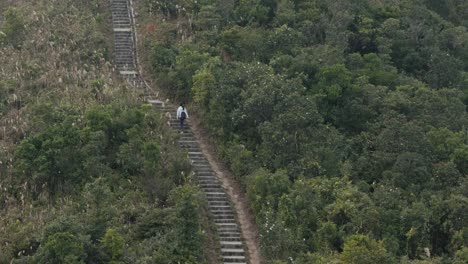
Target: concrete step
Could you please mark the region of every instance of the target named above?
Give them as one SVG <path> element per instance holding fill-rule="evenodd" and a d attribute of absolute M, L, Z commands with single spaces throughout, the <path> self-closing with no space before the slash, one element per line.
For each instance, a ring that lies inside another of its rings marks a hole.
<path fill-rule="evenodd" d="M 217 176 L 216 178 L 215 174 L 211 168 L 212 167 L 207 166 L 203 167 L 197 166 L 195 166 L 193 167 L 198 177 L 199 176 L 209 176 L 213 177 L 217 179 Z"/>
<path fill-rule="evenodd" d="M 229 205 L 212 205 L 214 206 L 209 206 L 210 210 L 214 212 L 215 211 L 223 211 L 228 210 L 232 212 L 233 212 L 233 210 L 231 206 Z"/>
<path fill-rule="evenodd" d="M 244 256 L 244 249 L 240 248 L 221 248 L 222 255 L 225 256 L 227 255 L 232 256 Z"/>
<path fill-rule="evenodd" d="M 133 61 L 134 56 L 133 58 L 133 54 L 129 54 L 119 53 L 121 54 L 116 54 L 118 58 L 123 59 L 132 59 Z"/>
<path fill-rule="evenodd" d="M 130 21 L 126 20 L 115 20 L 114 18 L 113 24 L 113 28 L 119 27 L 130 28 L 131 26 L 131 25 Z"/>
<path fill-rule="evenodd" d="M 213 172 L 196 172 L 197 179 L 201 180 L 210 181 L 210 180 L 213 181 L 219 182 L 219 179 L 215 176 Z"/>
<path fill-rule="evenodd" d="M 201 168 L 201 170 L 194 170 L 197 168 L 193 167 L 194 171 L 197 177 L 197 179 L 204 180 L 219 180 L 215 174 L 211 169 L 209 170 L 204 170 L 204 168 Z"/>
<path fill-rule="evenodd" d="M 199 176 L 212 176 L 216 178 L 217 178 L 215 174 L 212 170 L 198 170 L 200 171 L 196 171 L 196 174 Z"/>
<path fill-rule="evenodd" d="M 207 197 L 207 200 L 210 202 L 228 202 L 229 200 L 228 201 L 227 197 Z"/>
<path fill-rule="evenodd" d="M 218 232 L 239 232 L 239 228 L 237 227 L 219 227 L 217 228 Z"/>
<path fill-rule="evenodd" d="M 118 64 L 117 67 L 120 70 L 134 70 L 135 68 L 133 64 Z"/>
<path fill-rule="evenodd" d="M 133 58 L 119 57 L 120 56 L 116 57 L 117 62 L 120 62 L 122 64 L 132 64 L 134 63 L 134 59 Z"/>
<path fill-rule="evenodd" d="M 125 38 L 133 38 L 133 34 L 132 31 L 126 31 L 120 30 L 122 31 L 114 31 L 114 36 Z M 118 38 L 117 41 L 119 40 Z"/>
<path fill-rule="evenodd" d="M 193 162 L 199 163 L 204 162 L 208 163 L 208 161 L 204 156 L 198 155 L 188 155 L 189 159 Z"/>
<path fill-rule="evenodd" d="M 183 133 L 181 133 L 181 136 L 185 136 L 186 137 L 190 136 L 192 137 L 194 136 L 190 128 L 186 128 L 184 125 Z M 191 143 L 185 142 L 187 143 L 181 143 L 185 146 L 199 147 L 199 144 L 197 143 Z M 175 127 L 174 128 L 174 129 L 180 132 L 179 126 Z"/>
<path fill-rule="evenodd" d="M 215 176 L 196 176 L 199 182 L 199 185 L 202 186 L 204 184 L 216 185 L 221 187 L 221 185 L 220 183 Z"/>
<path fill-rule="evenodd" d="M 211 181 L 213 182 L 198 183 L 199 187 L 203 189 L 202 190 L 206 192 L 211 191 L 217 191 L 224 192 L 224 190 L 221 184 Z"/>
<path fill-rule="evenodd" d="M 220 230 L 222 231 L 218 231 L 219 240 L 224 241 L 241 241 L 241 236 L 240 232 L 236 231 L 224 231 Z"/>
<path fill-rule="evenodd" d="M 200 162 L 194 162 L 196 163 L 192 164 L 195 168 L 210 168 L 210 166 L 208 162 L 204 163 Z"/>
<path fill-rule="evenodd" d="M 218 227 L 217 229 L 218 233 L 231 233 L 239 235 L 239 239 L 240 237 L 240 231 L 238 227 Z"/>
<path fill-rule="evenodd" d="M 214 217 L 218 219 L 235 219 L 235 214 L 232 210 L 228 211 L 216 211 L 210 210 L 210 211 L 213 216 Z"/>
<path fill-rule="evenodd" d="M 209 166 L 210 166 L 209 162 L 206 160 L 195 160 L 191 159 L 191 164 L 195 166 L 201 165 L 200 166 L 204 165 Z"/>
<path fill-rule="evenodd" d="M 217 220 L 213 220 L 217 226 L 217 224 L 237 224 L 237 222 L 235 220 L 231 219 L 219 219 Z M 231 235 L 224 233 L 220 235 L 224 236 L 222 237 L 240 238 L 240 234 L 236 233 Z"/>
<path fill-rule="evenodd" d="M 182 144 L 197 144 L 198 146 L 198 142 L 193 136 L 191 139 L 179 139 L 179 143 Z M 187 136 L 185 137 L 187 138 Z"/>
<path fill-rule="evenodd" d="M 219 237 L 219 241 L 232 242 L 242 242 L 242 238 L 241 240 L 240 236 L 236 237 Z"/>
<path fill-rule="evenodd" d="M 192 166 L 194 171 L 197 175 L 200 175 L 200 173 L 205 173 L 214 174 L 213 170 L 209 167 Z"/>
<path fill-rule="evenodd" d="M 215 174 L 214 173 L 210 166 L 208 166 L 192 165 L 193 169 L 197 174 L 198 176 L 200 172 L 211 173 Z"/>
<path fill-rule="evenodd" d="M 221 247 L 242 247 L 242 242 L 238 241 L 220 241 Z"/>
<path fill-rule="evenodd" d="M 215 179 L 207 180 L 201 180 L 197 178 L 198 182 L 198 186 L 200 186 L 202 188 L 218 188 L 223 189 L 222 185 L 217 181 Z"/>
<path fill-rule="evenodd" d="M 221 188 L 205 188 L 201 187 L 201 189 L 205 192 L 223 192 L 225 191 Z"/>
<path fill-rule="evenodd" d="M 207 159 L 206 160 L 205 156 L 199 155 L 187 155 L 190 160 L 194 162 L 205 162 L 209 163 Z"/>
<path fill-rule="evenodd" d="M 199 164 L 192 164 L 193 170 L 196 172 L 209 172 L 214 173 L 210 166 L 211 165 Z"/>
<path fill-rule="evenodd" d="M 192 148 L 200 148 L 199 144 L 197 143 L 179 143 L 179 146 L 183 147 Z"/>
<path fill-rule="evenodd" d="M 118 58 L 129 58 L 133 59 L 134 58 L 134 54 L 133 54 L 132 50 L 128 49 L 121 49 L 115 52 L 115 56 Z"/>
<path fill-rule="evenodd" d="M 121 44 L 117 43 L 114 45 L 114 49 L 117 51 L 121 50 L 128 51 L 132 51 L 130 52 L 134 53 L 133 43 L 129 44 Z"/>
<path fill-rule="evenodd" d="M 215 206 L 213 205 L 224 206 L 230 206 L 230 203 L 229 202 L 219 201 L 208 201 L 209 206 Z"/>
<path fill-rule="evenodd" d="M 220 237 L 231 238 L 236 238 L 240 239 L 240 232 L 238 231 L 222 231 L 218 232 Z M 225 220 L 224 222 L 220 221 L 217 221 L 216 224 L 221 223 L 235 223 L 235 221 L 231 220 Z"/>
<path fill-rule="evenodd" d="M 133 70 L 135 69 L 135 65 L 131 62 L 125 63 L 119 62 L 121 63 L 117 62 L 116 61 L 117 67 L 120 70 Z"/>
<path fill-rule="evenodd" d="M 183 141 L 182 139 L 178 141 L 180 142 L 178 143 L 185 144 L 198 144 L 198 141 L 194 140 L 196 139 L 190 140 L 184 139 Z"/>
<path fill-rule="evenodd" d="M 212 218 L 216 221 L 223 220 L 235 220 L 235 216 L 232 214 L 212 214 Z"/>
<path fill-rule="evenodd" d="M 121 49 L 132 50 L 134 52 L 135 50 L 133 46 L 133 39 L 124 39 L 114 42 L 114 47 L 119 48 L 117 49 Z"/>
<path fill-rule="evenodd" d="M 199 151 L 189 151 L 188 154 L 191 155 L 204 155 L 203 152 Z"/>
<path fill-rule="evenodd" d="M 215 179 L 205 179 L 207 178 L 201 179 L 197 178 L 199 186 L 205 188 L 221 188 L 222 190 L 222 185 Z"/>
<path fill-rule="evenodd" d="M 225 193 L 223 192 L 205 192 L 205 194 L 208 198 L 212 197 L 213 198 L 225 198 L 227 197 Z"/>
<path fill-rule="evenodd" d="M 133 56 L 134 52 L 134 50 L 132 46 L 124 45 L 116 45 L 114 49 L 116 53 L 117 52 L 122 52 L 120 51 L 131 52 Z"/>
<path fill-rule="evenodd" d="M 223 264 L 227 264 L 225 263 L 232 264 L 236 264 L 245 263 L 246 261 L 245 257 L 243 256 L 223 256 L 222 258 Z"/>
<path fill-rule="evenodd" d="M 232 227 L 236 227 L 238 226 L 237 223 L 217 223 L 216 226 L 219 227 L 229 226 Z"/>
<path fill-rule="evenodd" d="M 218 184 L 219 182 L 220 184 L 219 180 L 214 173 L 215 172 L 209 171 L 194 171 L 198 180 L 213 181 Z"/>
<path fill-rule="evenodd" d="M 116 56 L 116 59 L 118 59 L 122 61 L 126 61 L 124 60 L 131 62 L 133 62 L 134 58 L 126 55 L 122 55 L 120 56 Z"/>

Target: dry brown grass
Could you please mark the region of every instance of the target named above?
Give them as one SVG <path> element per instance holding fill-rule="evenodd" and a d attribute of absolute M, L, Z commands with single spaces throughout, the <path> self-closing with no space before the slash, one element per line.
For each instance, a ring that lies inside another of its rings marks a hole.
<path fill-rule="evenodd" d="M 112 62 L 112 41 L 108 0 L 88 1 L 62 0 L 46 0 L 16 1 L 0 1 L 0 14 L 10 7 L 16 7 L 22 15 L 25 27 L 25 37 L 20 48 L 0 44 L 0 88 L 7 91 L 6 98 L 0 98 L 0 104 L 5 99 L 7 103 L 4 112 L 0 111 L 0 263 L 7 261 L 1 256 L 7 256 L 9 252 L 1 252 L 13 243 L 28 243 L 49 220 L 70 206 L 71 201 L 65 197 L 54 206 L 48 205 L 47 197 L 41 197 L 33 203 L 27 200 L 28 195 L 25 183 L 16 183 L 12 174 L 13 154 L 15 146 L 23 139 L 39 128 L 34 125 L 34 105 L 50 104 L 58 107 L 63 106 L 73 108 L 82 113 L 91 106 L 117 100 L 139 101 L 139 93 L 131 88 L 119 78 Z M 93 85 L 96 80 L 100 80 L 103 85 L 98 92 Z M 0 15 L 0 31 L 5 20 Z M 23 254 L 26 252 L 15 252 L 15 254 Z"/>

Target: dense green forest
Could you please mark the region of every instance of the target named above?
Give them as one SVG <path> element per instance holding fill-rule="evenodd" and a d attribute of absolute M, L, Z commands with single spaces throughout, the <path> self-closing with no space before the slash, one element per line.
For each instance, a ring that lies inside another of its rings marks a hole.
<path fill-rule="evenodd" d="M 109 4 L 107 0 L 80 1 L 64 0 L 2 1 L 0 3 L 0 252 L 0 263 L 205 263 L 205 234 L 201 233 L 202 225 L 206 225 L 204 199 L 191 179 L 190 165 L 176 144 L 178 136 L 167 128 L 164 117 L 150 106 L 141 101 L 139 92 L 120 80 L 111 63 L 113 44 Z"/>
<path fill-rule="evenodd" d="M 190 101 L 213 138 L 219 153 L 245 188 L 260 231 L 262 250 L 268 263 L 468 263 L 468 116 L 466 110 L 468 99 L 468 2 L 461 0 L 220 0 L 139 0 L 141 45 L 144 49 L 146 67 L 168 96 Z"/>

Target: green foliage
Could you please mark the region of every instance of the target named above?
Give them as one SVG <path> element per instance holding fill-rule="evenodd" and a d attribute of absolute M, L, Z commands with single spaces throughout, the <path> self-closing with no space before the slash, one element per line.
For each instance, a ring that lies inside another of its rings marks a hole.
<path fill-rule="evenodd" d="M 48 192 L 52 195 L 59 192 L 66 192 L 71 191 L 70 187 L 83 181 L 87 175 L 83 174 L 81 164 L 83 158 L 79 152 L 79 147 L 81 142 L 79 130 L 74 126 L 70 120 L 66 120 L 61 123 L 50 128 L 35 137 L 23 141 L 18 147 L 16 153 L 17 164 L 16 168 L 20 173 L 24 173 L 32 182 L 32 189 L 36 192 L 41 192 L 42 186 L 46 186 Z"/>
<path fill-rule="evenodd" d="M 263 4 L 268 1 L 254 0 L 241 0 L 237 5 L 234 11 L 235 12 L 235 16 L 239 21 L 239 23 L 244 24 L 252 23 L 256 22 L 261 24 L 265 24 L 269 21 L 271 13 L 274 10 Z M 274 2 L 273 0 L 269 2 Z"/>
<path fill-rule="evenodd" d="M 0 45 L 2 43 L 14 46 L 16 48 L 20 48 L 21 44 L 25 37 L 25 23 L 21 13 L 17 8 L 9 7 L 3 14 L 5 19 L 0 29 Z"/>
<path fill-rule="evenodd" d="M 158 56 L 170 54 L 166 49 L 177 50 L 165 66 L 153 67 L 156 77 L 163 80 L 162 88 L 175 97 L 187 99 L 189 90 L 201 118 L 216 143 L 220 155 L 247 191 L 260 230 L 262 247 L 268 263 L 415 263 L 429 250 L 434 259 L 419 262 L 447 263 L 460 261 L 456 251 L 463 255 L 463 228 L 459 220 L 467 220 L 459 212 L 465 207 L 467 164 L 466 129 L 468 125 L 468 116 L 466 112 L 468 70 L 467 6 L 463 1 L 363 1 L 247 0 L 237 1 L 223 0 L 218 3 L 200 2 L 200 12 L 178 15 L 177 21 L 165 20 L 179 29 Z M 189 38 L 180 24 L 194 22 Z M 154 42 L 153 47 L 160 49 L 160 42 Z"/>
<path fill-rule="evenodd" d="M 120 234 L 112 228 L 108 228 L 104 236 L 101 241 L 101 242 L 103 249 L 108 256 L 110 256 L 112 264 L 113 263 L 117 263 L 117 260 L 121 257 L 124 245 L 124 240 Z"/>
<path fill-rule="evenodd" d="M 99 261 L 118 263 L 129 257 L 124 249 L 127 240 L 131 239 L 124 228 L 120 234 L 122 222 L 119 218 L 128 213 L 129 221 L 133 224 L 141 211 L 132 212 L 135 203 L 165 203 L 172 192 L 170 200 L 175 208 L 167 218 L 174 219 L 182 219 L 176 224 L 163 227 L 173 231 L 164 233 L 176 244 L 167 245 L 170 250 L 181 250 L 177 255 L 181 260 L 190 255 L 191 263 L 198 263 L 202 258 L 201 249 L 203 240 L 199 228 L 199 201 L 195 198 L 197 190 L 189 187 L 173 190 L 177 186 L 184 184 L 185 178 L 189 173 L 189 166 L 181 153 L 176 152 L 174 144 L 174 135 L 162 129 L 164 118 L 152 108 L 145 105 L 141 107 L 113 104 L 89 108 L 83 116 L 74 115 L 72 110 L 46 105 L 37 108 L 37 127 L 47 127 L 34 133 L 19 144 L 15 153 L 15 168 L 18 182 L 25 182 L 25 188 L 32 193 L 31 200 L 38 200 L 46 194 L 50 197 L 49 201 L 53 204 L 64 196 L 77 197 L 77 208 L 70 209 L 68 213 L 87 219 L 80 222 L 73 218 L 48 225 L 44 245 L 33 257 L 52 263 L 81 263 Z M 34 247 L 34 239 L 29 243 L 11 245 L 20 251 L 28 247 Z M 132 205 L 119 208 L 118 203 L 124 203 L 129 198 Z M 130 193 L 136 196 L 126 198 Z"/>
<path fill-rule="evenodd" d="M 289 185 L 289 179 L 284 171 L 271 174 L 264 170 L 261 170 L 254 173 L 249 179 L 248 188 L 247 192 L 252 203 L 252 208 L 257 212 L 261 212 L 263 206 L 267 205 L 267 208 L 276 208 L 278 205 L 278 198 L 288 191 Z"/>
<path fill-rule="evenodd" d="M 86 253 L 84 250 L 84 246 L 82 241 L 74 235 L 67 232 L 57 233 L 49 237 L 43 248 L 42 247 L 40 251 L 41 257 L 41 262 L 54 263 L 85 263 L 84 260 L 86 257 Z"/>
<path fill-rule="evenodd" d="M 383 247 L 382 243 L 374 240 L 364 235 L 353 235 L 345 242 L 343 252 L 340 257 L 343 263 L 360 263 L 364 264 L 379 263 L 393 263 L 393 260 L 388 255 Z"/>
<path fill-rule="evenodd" d="M 196 188 L 189 186 L 181 186 L 173 190 L 168 201 L 173 204 L 175 208 L 175 222 L 172 224 L 179 227 L 174 234 L 177 238 L 178 243 L 173 252 L 174 255 L 177 255 L 184 260 L 180 262 L 195 263 L 201 259 L 201 243 L 203 239 L 202 237 L 199 217 L 201 206 L 200 194 Z"/>
<path fill-rule="evenodd" d="M 209 70 L 205 69 L 201 70 L 200 70 L 192 77 L 193 81 L 193 85 L 192 89 L 193 99 L 196 103 L 203 105 L 204 105 L 208 102 L 210 89 L 211 90 L 213 90 L 216 83 L 214 82 L 216 81 L 213 75 Z"/>
<path fill-rule="evenodd" d="M 152 60 L 151 58 L 153 70 L 157 72 L 162 72 L 166 71 L 174 66 L 175 64 L 177 54 L 175 50 L 172 49 L 161 44 L 158 44 L 153 46 L 152 51 Z"/>
<path fill-rule="evenodd" d="M 252 151 L 248 150 L 244 145 L 233 143 L 228 144 L 223 152 L 224 152 L 226 156 L 226 161 L 230 168 L 236 175 L 240 176 L 244 176 L 249 174 L 253 172 L 257 167 L 256 161 L 253 155 L 254 155 Z"/>
<path fill-rule="evenodd" d="M 176 206 L 167 200 L 178 186 L 189 185 L 190 165 L 176 143 L 178 136 L 165 126 L 166 118 L 150 105 L 141 105 L 139 93 L 115 76 L 115 70 L 109 61 L 110 34 L 108 2 L 103 0 L 81 1 L 63 0 L 52 3 L 42 0 L 33 2 L 21 1 L 8 4 L 0 3 L 0 10 L 5 11 L 0 18 L 0 181 L 0 263 L 153 263 L 158 252 L 168 252 L 163 261 L 167 263 L 205 263 L 204 255 L 205 239 L 200 230 L 201 220 L 197 188 L 187 187 L 193 195 L 180 195 Z M 160 227 L 160 237 L 154 232 L 147 236 L 139 235 L 138 231 L 151 216 L 150 211 L 164 211 L 160 218 L 161 222 L 170 223 Z M 176 62 L 178 51 L 175 47 L 166 61 L 158 60 L 164 67 Z M 190 216 L 189 221 L 177 220 L 184 216 Z M 189 237 L 193 229 L 198 233 Z M 198 9 L 196 4 L 191 11 Z"/>
<path fill-rule="evenodd" d="M 249 62 L 255 60 L 263 60 L 266 55 L 265 52 L 269 52 L 266 49 L 266 45 L 264 41 L 267 36 L 267 32 L 261 29 L 257 28 L 247 28 L 236 26 L 227 29 L 220 33 L 220 41 L 219 46 L 228 56 L 240 61 L 245 61 Z"/>
<path fill-rule="evenodd" d="M 350 88 L 351 84 L 351 73 L 347 70 L 345 66 L 341 64 L 337 64 L 339 65 L 335 65 L 327 67 L 323 67 L 320 71 L 317 76 L 318 84 L 317 82 L 317 87 L 319 91 L 325 94 L 329 100 L 333 101 L 339 98 L 343 94 L 346 89 Z"/>
<path fill-rule="evenodd" d="M 188 98 L 190 95 L 191 88 L 193 84 L 192 81 L 192 76 L 201 68 L 204 63 L 208 61 L 209 54 L 196 51 L 188 49 L 182 49 L 175 59 L 174 71 L 169 72 L 169 77 L 172 81 L 174 88 L 173 95 L 183 98 Z"/>

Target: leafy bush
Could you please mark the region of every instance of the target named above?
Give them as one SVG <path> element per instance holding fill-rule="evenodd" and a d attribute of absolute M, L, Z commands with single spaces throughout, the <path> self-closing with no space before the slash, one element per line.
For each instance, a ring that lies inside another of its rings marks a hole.
<path fill-rule="evenodd" d="M 3 14 L 5 19 L 3 24 L 0 30 L 0 43 L 2 43 L 14 46 L 16 48 L 20 48 L 21 44 L 24 39 L 25 29 L 25 23 L 21 13 L 17 8 L 9 7 Z"/>

